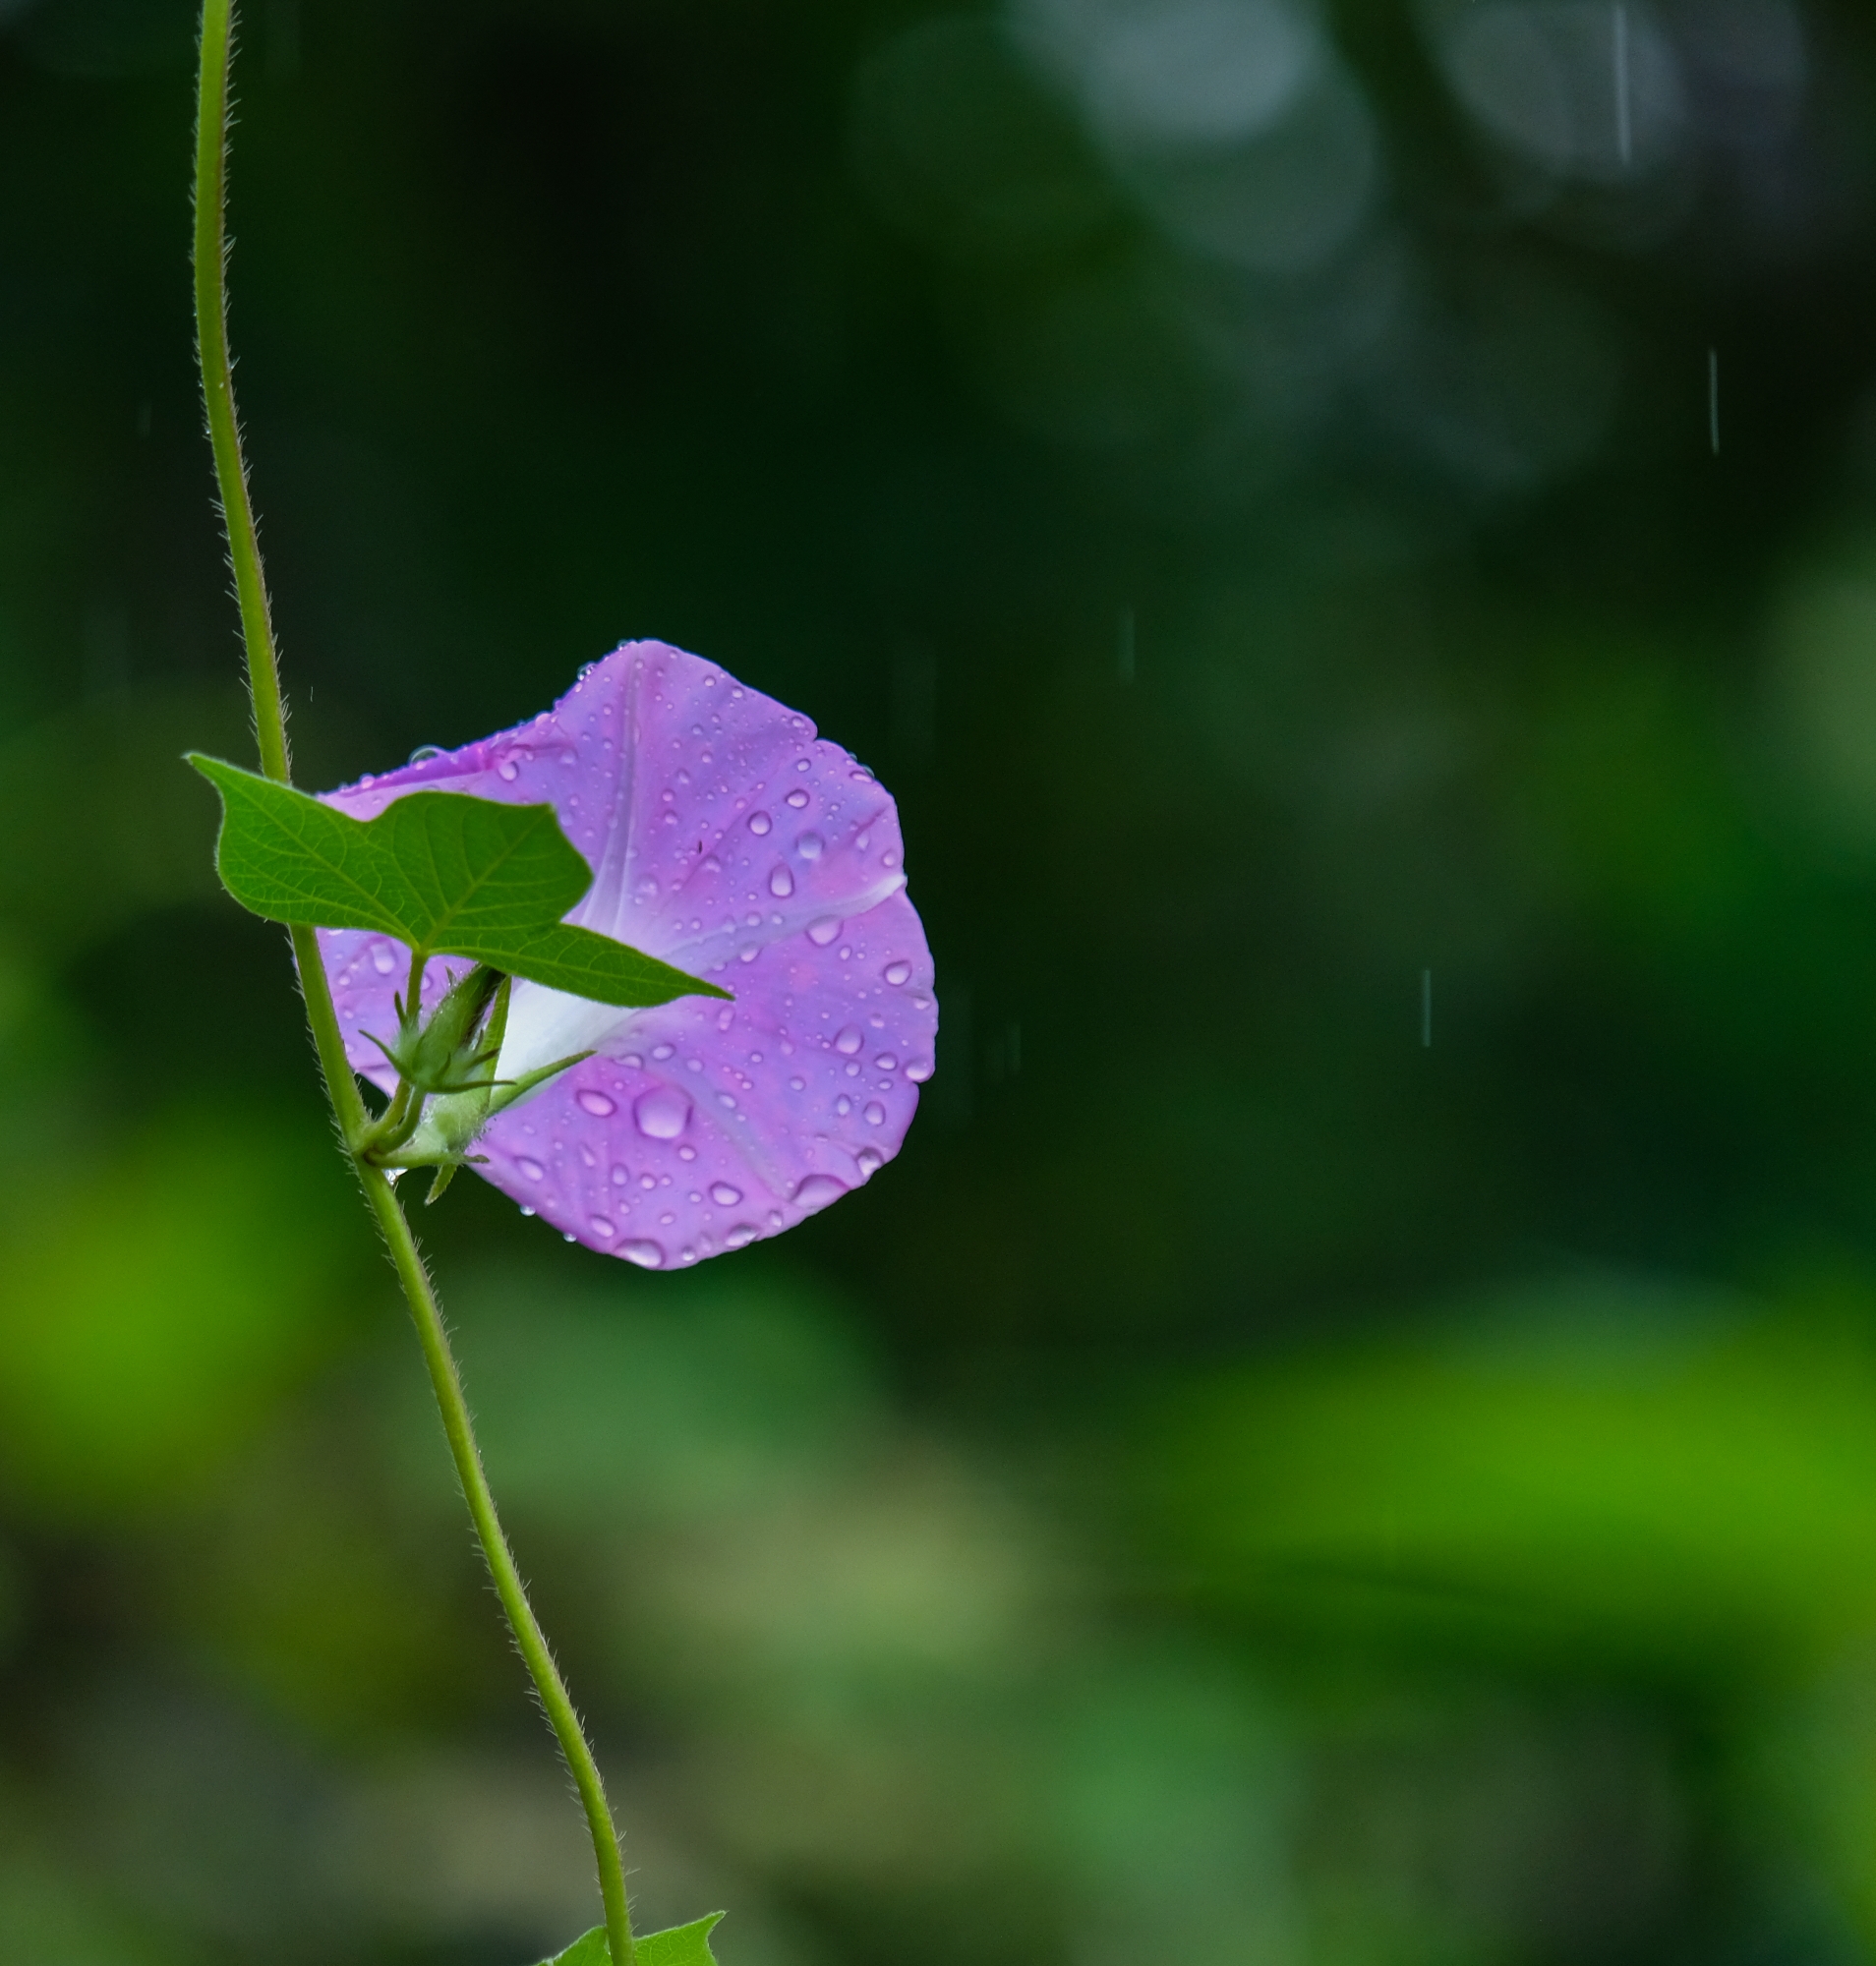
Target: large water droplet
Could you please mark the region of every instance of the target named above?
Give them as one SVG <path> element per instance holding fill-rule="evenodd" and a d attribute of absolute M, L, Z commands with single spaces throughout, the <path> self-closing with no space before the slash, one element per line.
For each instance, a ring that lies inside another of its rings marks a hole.
<path fill-rule="evenodd" d="M 657 1269 L 663 1266 L 665 1259 L 665 1252 L 661 1244 L 648 1239 L 627 1240 L 619 1245 L 618 1253 L 627 1260 L 647 1269 Z"/>
<path fill-rule="evenodd" d="M 907 1064 L 904 1076 L 914 1083 L 922 1083 L 931 1078 L 934 1067 L 930 1061 L 915 1060 Z"/>
<path fill-rule="evenodd" d="M 908 960 L 900 959 L 888 964 L 883 972 L 885 980 L 891 985 L 898 987 L 909 981 L 911 973 L 911 965 Z"/>
<path fill-rule="evenodd" d="M 794 882 L 791 874 L 786 865 L 778 864 L 771 872 L 768 884 L 771 895 L 778 898 L 786 898 L 791 896 L 794 890 Z"/>
<path fill-rule="evenodd" d="M 432 744 L 423 744 L 414 748 L 409 757 L 408 764 L 415 766 L 445 755 L 442 747 Z"/>
<path fill-rule="evenodd" d="M 759 810 L 750 814 L 746 823 L 750 832 L 758 837 L 766 836 L 772 830 L 772 821 L 767 811 Z"/>
<path fill-rule="evenodd" d="M 742 1191 L 730 1184 L 723 1182 L 718 1182 L 712 1185 L 710 1192 L 713 1200 L 720 1206 L 733 1207 L 742 1200 Z"/>
<path fill-rule="evenodd" d="M 876 1127 L 883 1125 L 886 1119 L 886 1111 L 883 1104 L 875 1100 L 868 1103 L 863 1110 L 863 1117 L 868 1125 Z"/>
<path fill-rule="evenodd" d="M 821 836 L 817 833 L 811 831 L 801 834 L 795 843 L 795 849 L 801 858 L 810 862 L 816 861 L 823 854 L 825 843 Z"/>
<path fill-rule="evenodd" d="M 825 947 L 831 944 L 840 933 L 842 923 L 839 917 L 828 916 L 818 918 L 809 925 L 806 932 L 810 941 L 818 947 Z"/>
<path fill-rule="evenodd" d="M 800 1182 L 793 1192 L 792 1201 L 804 1212 L 814 1212 L 826 1207 L 848 1191 L 845 1184 L 830 1175 L 814 1173 Z"/>
<path fill-rule="evenodd" d="M 545 1170 L 542 1164 L 529 1157 L 521 1156 L 516 1158 L 516 1167 L 523 1176 L 532 1181 L 539 1182 L 544 1178 Z"/>
<path fill-rule="evenodd" d="M 884 1154 L 874 1147 L 868 1146 L 859 1150 L 855 1157 L 856 1164 L 863 1178 L 870 1178 L 884 1163 Z"/>
<path fill-rule="evenodd" d="M 689 1098 L 674 1088 L 660 1086 L 642 1095 L 634 1103 L 633 1114 L 638 1130 L 647 1137 L 660 1140 L 674 1140 L 683 1133 L 691 1111 Z"/>
<path fill-rule="evenodd" d="M 754 1226 L 746 1223 L 740 1223 L 733 1226 L 726 1232 L 724 1240 L 727 1248 L 733 1250 L 742 1248 L 755 1240 L 759 1232 Z"/>
<path fill-rule="evenodd" d="M 850 1025 L 843 1028 L 837 1035 L 834 1041 L 834 1049 L 843 1056 L 850 1057 L 860 1051 L 863 1041 L 863 1035 L 857 1026 Z"/>
<path fill-rule="evenodd" d="M 389 975 L 395 967 L 395 957 L 390 946 L 381 943 L 374 947 L 372 954 L 372 962 L 374 970 L 381 976 Z"/>
<path fill-rule="evenodd" d="M 791 807 L 797 810 L 804 809 L 809 802 L 809 794 L 803 787 L 796 787 L 787 794 L 786 803 Z"/>
<path fill-rule="evenodd" d="M 576 1102 L 583 1111 L 596 1118 L 609 1118 L 616 1112 L 616 1102 L 603 1091 L 592 1088 L 583 1088 L 576 1093 Z"/>

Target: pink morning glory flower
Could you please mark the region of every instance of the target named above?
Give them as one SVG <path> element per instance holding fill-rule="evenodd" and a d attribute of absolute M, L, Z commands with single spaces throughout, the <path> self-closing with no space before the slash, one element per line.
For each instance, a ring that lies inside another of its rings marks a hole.
<path fill-rule="evenodd" d="M 899 1150 L 933 1064 L 937 1017 L 930 950 L 909 897 L 895 802 L 869 772 L 798 715 L 706 662 L 658 642 L 637 642 L 593 665 L 553 709 L 512 729 L 325 795 L 329 804 L 365 820 L 414 788 L 459 791 L 514 803 L 550 803 L 596 877 L 568 921 L 619 940 L 733 992 L 733 1003 L 694 996 L 646 1010 L 618 1010 L 516 980 L 497 1071 L 508 1080 L 577 1051 L 595 1054 L 498 1115 L 475 1144 L 484 1178 L 573 1239 L 650 1268 L 681 1266 L 783 1231 L 865 1181 Z M 390 1038 L 407 959 L 398 944 L 364 931 L 320 932 L 352 1067 L 388 1092 L 396 1077 L 368 1034 Z M 447 985 L 446 963 L 430 962 L 423 999 L 433 1007 Z"/>

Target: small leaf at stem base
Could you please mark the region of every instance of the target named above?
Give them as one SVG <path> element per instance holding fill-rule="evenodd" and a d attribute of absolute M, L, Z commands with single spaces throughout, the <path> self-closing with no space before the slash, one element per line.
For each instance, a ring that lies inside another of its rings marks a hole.
<path fill-rule="evenodd" d="M 719 1911 L 686 1925 L 636 1937 L 634 1950 L 639 1966 L 718 1966 L 709 1944 L 709 1935 L 725 1915 Z M 542 1962 L 542 1966 L 611 1966 L 611 1953 L 604 1926 L 596 1927 L 552 1960 Z"/>

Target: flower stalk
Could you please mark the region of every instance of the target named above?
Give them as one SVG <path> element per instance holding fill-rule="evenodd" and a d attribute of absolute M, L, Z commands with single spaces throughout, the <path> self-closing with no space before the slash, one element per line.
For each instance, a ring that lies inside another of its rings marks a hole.
<path fill-rule="evenodd" d="M 596 1762 L 529 1598 L 498 1515 L 439 1302 L 413 1233 L 379 1155 L 413 1130 L 425 1097 L 402 1080 L 386 1114 L 373 1120 L 350 1068 L 316 930 L 309 926 L 289 930 L 300 985 L 333 1117 L 407 1301 L 465 1501 L 505 1616 L 576 1786 L 593 1842 L 613 1966 L 636 1966 L 619 1842 Z M 202 23 L 195 186 L 194 270 L 198 346 L 207 427 L 242 628 L 256 737 L 263 775 L 283 785 L 291 783 L 286 716 L 271 617 L 237 414 L 227 331 L 226 156 L 233 0 L 205 0 Z M 421 964 L 413 963 L 412 1009 L 415 1012 Z"/>

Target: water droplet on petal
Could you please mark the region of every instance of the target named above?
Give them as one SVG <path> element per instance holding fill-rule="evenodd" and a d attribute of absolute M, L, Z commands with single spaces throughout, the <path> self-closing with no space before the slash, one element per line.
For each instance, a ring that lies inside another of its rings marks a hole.
<path fill-rule="evenodd" d="M 621 1165 L 616 1164 L 612 1167 L 610 1178 L 613 1185 L 622 1186 L 628 1185 L 630 1178 L 629 1169 Z"/>
<path fill-rule="evenodd" d="M 811 831 L 801 834 L 795 843 L 795 849 L 801 858 L 811 862 L 817 860 L 823 852 L 825 843 L 821 836 L 817 833 Z"/>
<path fill-rule="evenodd" d="M 814 1212 L 826 1207 L 848 1191 L 846 1185 L 830 1175 L 814 1174 L 801 1181 L 793 1191 L 792 1200 L 803 1212 Z"/>
<path fill-rule="evenodd" d="M 627 1260 L 647 1269 L 657 1269 L 663 1266 L 665 1259 L 665 1252 L 661 1244 L 648 1239 L 627 1240 L 619 1245 L 618 1253 Z"/>
<path fill-rule="evenodd" d="M 408 760 L 409 765 L 418 765 L 445 755 L 442 747 L 431 744 L 422 744 L 413 749 Z"/>
<path fill-rule="evenodd" d="M 742 1191 L 730 1184 L 721 1182 L 714 1184 L 710 1191 L 713 1200 L 720 1206 L 733 1207 L 742 1200 Z"/>
<path fill-rule="evenodd" d="M 793 878 L 786 865 L 778 864 L 771 872 L 768 884 L 771 895 L 778 898 L 786 898 L 791 896 L 794 890 Z"/>
<path fill-rule="evenodd" d="M 538 1182 L 544 1178 L 545 1170 L 541 1163 L 529 1157 L 517 1157 L 516 1166 L 520 1173 L 529 1180 Z"/>
<path fill-rule="evenodd" d="M 726 1232 L 724 1241 L 727 1248 L 733 1250 L 742 1248 L 755 1240 L 759 1232 L 754 1226 L 746 1223 L 735 1224 Z"/>
<path fill-rule="evenodd" d="M 804 808 L 809 802 L 809 794 L 804 788 L 796 787 L 788 794 L 786 801 L 789 806 L 797 810 Z"/>
<path fill-rule="evenodd" d="M 660 1140 L 674 1140 L 683 1132 L 690 1114 L 690 1100 L 674 1088 L 660 1086 L 640 1096 L 634 1104 L 633 1115 L 638 1130 L 647 1137 Z"/>
<path fill-rule="evenodd" d="M 898 1061 L 895 1055 L 890 1053 L 883 1053 L 876 1058 L 874 1062 L 875 1069 L 884 1071 L 890 1072 L 897 1070 Z M 583 1104 L 586 1095 L 581 1094 Z"/>
<path fill-rule="evenodd" d="M 611 1117 L 616 1110 L 616 1101 L 602 1091 L 592 1088 L 583 1088 L 576 1093 L 576 1102 L 580 1108 L 593 1117 L 600 1118 Z"/>
<path fill-rule="evenodd" d="M 506 782 L 513 782 L 518 777 L 518 766 L 512 759 L 502 761 L 498 768 L 498 776 Z"/>
<path fill-rule="evenodd" d="M 754 961 L 760 954 L 760 945 L 750 944 L 745 946 L 738 951 L 738 959 L 744 963 L 749 963 Z"/>
<path fill-rule="evenodd" d="M 379 975 L 389 975 L 395 967 L 395 956 L 389 946 L 381 943 L 374 947 L 372 954 L 372 966 Z"/>
<path fill-rule="evenodd" d="M 589 1226 L 592 1233 L 603 1240 L 612 1240 L 616 1234 L 615 1223 L 603 1216 L 595 1215 L 589 1218 Z"/>
<path fill-rule="evenodd" d="M 883 1104 L 875 1100 L 868 1103 L 863 1110 L 863 1116 L 868 1125 L 876 1127 L 883 1125 L 886 1119 L 886 1111 Z"/>
<path fill-rule="evenodd" d="M 825 947 L 831 944 L 840 933 L 842 923 L 839 917 L 829 916 L 818 918 L 809 925 L 806 932 L 810 941 L 818 947 Z"/>
<path fill-rule="evenodd" d="M 834 1049 L 844 1056 L 850 1057 L 859 1051 L 863 1042 L 862 1032 L 855 1026 L 850 1025 L 843 1028 L 837 1035 L 834 1041 Z"/>
<path fill-rule="evenodd" d="M 922 1083 L 931 1078 L 934 1067 L 930 1061 L 915 1060 L 907 1064 L 905 1068 L 905 1076 L 914 1083 Z"/>
<path fill-rule="evenodd" d="M 859 1150 L 855 1157 L 856 1164 L 863 1178 L 870 1178 L 884 1163 L 884 1155 L 876 1148 L 869 1146 Z"/>
<path fill-rule="evenodd" d="M 759 810 L 750 814 L 746 823 L 750 832 L 758 837 L 766 836 L 772 830 L 772 820 L 766 811 Z"/>
<path fill-rule="evenodd" d="M 519 1209 L 519 1213 L 525 1218 L 533 1218 L 537 1212 L 532 1206 L 522 1205 Z"/>
<path fill-rule="evenodd" d="M 910 978 L 911 966 L 909 962 L 900 958 L 888 964 L 883 972 L 886 982 L 896 987 L 904 985 Z"/>

